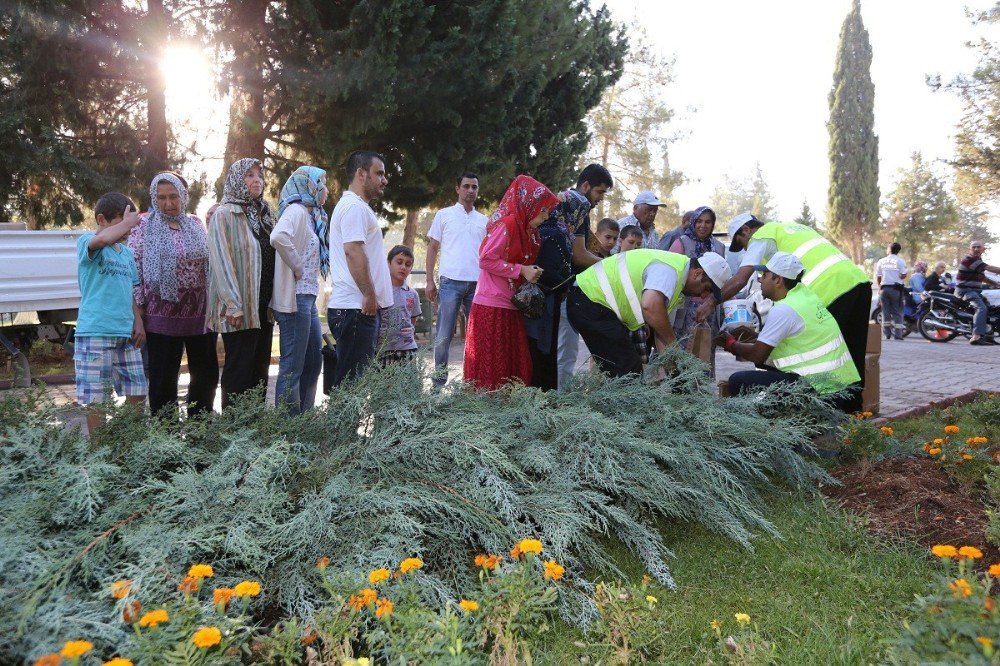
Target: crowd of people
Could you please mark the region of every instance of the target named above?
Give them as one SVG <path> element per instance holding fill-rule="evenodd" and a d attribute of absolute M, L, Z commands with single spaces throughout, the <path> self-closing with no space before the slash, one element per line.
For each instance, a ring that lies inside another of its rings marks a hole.
<path fill-rule="evenodd" d="M 429 229 L 426 268 L 426 295 L 435 308 L 433 387 L 447 383 L 449 352 L 460 310 L 468 321 L 462 379 L 475 390 L 491 391 L 513 381 L 551 391 L 569 386 L 578 363 L 581 336 L 597 369 L 615 377 L 633 374 L 669 345 L 686 344 L 697 328 L 710 328 L 714 346 L 757 364 L 760 369 L 734 373 L 729 379 L 732 392 L 751 391 L 776 382 L 803 381 L 847 410 L 859 412 L 871 287 L 868 275 L 813 229 L 797 224 L 765 223 L 746 212 L 728 222 L 729 247 L 714 237 L 716 213 L 705 205 L 685 213 L 679 226 L 660 237 L 654 224 L 662 203 L 653 191 L 639 192 L 628 217 L 591 222 L 590 213 L 615 184 L 609 169 L 594 163 L 583 169 L 574 185 L 558 192 L 526 174 L 515 177 L 489 218 L 475 209 L 480 183 L 475 173 L 465 172 L 455 180 L 456 203 L 437 212 Z M 95 203 L 96 230 L 79 238 L 78 252 L 81 301 L 75 352 L 78 402 L 87 405 L 103 402 L 109 388 L 139 404 L 148 396 L 151 413 L 177 408 L 181 355 L 186 354 L 191 379 L 186 402 L 189 415 L 211 410 L 220 384 L 222 407 L 267 380 L 275 323 L 279 329 L 280 358 L 274 404 L 296 415 L 315 405 L 325 338 L 317 304 L 324 280 L 330 288 L 326 323 L 337 350 L 330 385 L 359 377 L 371 363 L 415 362 L 415 320 L 423 314 L 417 293 L 408 283 L 415 255 L 406 245 L 385 250 L 381 225 L 370 203 L 382 196 L 388 182 L 384 157 L 372 151 L 355 151 L 346 162 L 347 187 L 327 216 L 328 174 L 317 166 L 299 166 L 282 186 L 276 212 L 264 197 L 264 168 L 257 158 L 242 158 L 229 167 L 221 201 L 210 209 L 205 224 L 188 212 L 188 187 L 181 175 L 158 173 L 150 184 L 150 210 L 140 215 L 126 195 L 108 192 Z M 739 340 L 721 330 L 720 304 L 740 293 L 758 271 L 763 294 L 775 303 L 759 336 Z M 895 248 L 875 272 L 888 310 L 906 270 Z M 981 266 L 964 262 L 958 287 L 971 291 Z M 87 419 L 92 430 L 100 426 L 104 415 L 94 410 Z M 224 351 L 220 381 L 216 340 L 221 335 Z M 937 272 L 919 286 L 928 290 Z"/>

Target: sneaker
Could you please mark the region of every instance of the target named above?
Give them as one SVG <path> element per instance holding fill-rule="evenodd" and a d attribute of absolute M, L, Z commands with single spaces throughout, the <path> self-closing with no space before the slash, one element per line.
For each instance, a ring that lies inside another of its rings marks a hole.
<path fill-rule="evenodd" d="M 995 341 L 989 341 L 985 338 L 980 338 L 976 340 L 970 341 L 969 345 L 982 346 L 989 346 L 997 344 Z"/>

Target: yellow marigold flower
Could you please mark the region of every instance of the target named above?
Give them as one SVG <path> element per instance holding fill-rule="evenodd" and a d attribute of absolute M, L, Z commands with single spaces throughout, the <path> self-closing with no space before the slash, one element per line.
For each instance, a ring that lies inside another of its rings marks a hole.
<path fill-rule="evenodd" d="M 102 666 L 134 666 L 132 661 L 128 659 L 120 657 L 117 657 L 103 663 Z"/>
<path fill-rule="evenodd" d="M 378 598 L 378 594 L 374 589 L 368 588 L 364 588 L 356 595 L 352 595 L 349 600 L 349 605 L 353 608 L 360 611 L 373 603 L 375 603 Z"/>
<path fill-rule="evenodd" d="M 861 413 L 864 418 L 870 418 L 873 416 L 873 412 L 869 411 L 865 411 Z"/>
<path fill-rule="evenodd" d="M 978 636 L 975 641 L 979 642 L 984 648 L 992 648 L 994 644 L 992 640 L 988 637 L 984 636 Z"/>
<path fill-rule="evenodd" d="M 317 560 L 316 567 L 321 570 L 325 570 L 329 566 L 330 562 L 330 558 L 326 556 L 322 556 Z"/>
<path fill-rule="evenodd" d="M 139 620 L 139 627 L 155 627 L 161 623 L 165 623 L 169 621 L 169 613 L 164 609 L 158 609 L 145 613 Z"/>
<path fill-rule="evenodd" d="M 721 621 L 717 620 L 718 619 L 713 619 L 710 624 L 711 628 L 715 631 L 719 631 L 721 629 L 722 625 Z"/>
<path fill-rule="evenodd" d="M 958 551 L 953 545 L 939 545 L 932 546 L 931 553 L 940 558 L 953 558 L 958 555 Z"/>
<path fill-rule="evenodd" d="M 565 568 L 557 563 L 553 560 L 549 560 L 544 563 L 544 578 L 549 578 L 556 581 L 560 580 L 563 576 L 565 572 Z"/>
<path fill-rule="evenodd" d="M 888 426 L 881 426 L 880 430 L 882 434 L 887 436 L 891 436 L 895 433 L 894 432 L 893 428 Z"/>
<path fill-rule="evenodd" d="M 745 613 L 735 613 L 734 616 L 738 624 L 742 626 L 745 626 L 750 624 L 751 619 L 749 615 Z"/>
<path fill-rule="evenodd" d="M 235 594 L 235 590 L 233 588 L 223 587 L 213 589 L 213 604 L 216 606 L 223 605 L 224 607 L 228 605 L 230 601 Z"/>
<path fill-rule="evenodd" d="M 960 427 L 953 425 L 948 425 L 944 427 L 944 432 L 948 434 L 956 434 L 960 432 Z"/>
<path fill-rule="evenodd" d="M 235 596 L 239 597 L 258 596 L 261 592 L 261 587 L 259 583 L 255 581 L 242 581 L 235 586 L 234 590 Z"/>
<path fill-rule="evenodd" d="M 935 438 L 932 443 L 939 446 L 945 444 L 945 440 L 942 438 Z"/>
<path fill-rule="evenodd" d="M 519 542 L 517 546 L 522 554 L 532 553 L 537 555 L 542 553 L 543 547 L 541 540 L 534 539 L 524 539 Z"/>
<path fill-rule="evenodd" d="M 970 454 L 968 453 L 964 453 L 963 452 L 962 457 L 964 460 L 969 460 L 973 458 L 974 457 Z"/>
<path fill-rule="evenodd" d="M 111 589 L 113 599 L 123 599 L 129 592 L 133 583 L 133 580 L 123 579 L 124 580 L 119 580 L 112 584 Z"/>
<path fill-rule="evenodd" d="M 464 611 L 469 612 L 473 612 L 479 610 L 480 606 L 476 601 L 463 599 L 459 603 L 459 605 Z"/>
<path fill-rule="evenodd" d="M 399 570 L 404 575 L 414 570 L 422 568 L 423 564 L 422 560 L 416 557 L 412 557 L 403 560 L 400 564 Z"/>
<path fill-rule="evenodd" d="M 658 603 L 658 599 L 654 596 L 652 595 L 648 595 L 644 598 L 650 605 L 654 605 Z"/>
<path fill-rule="evenodd" d="M 209 648 L 219 644 L 222 638 L 220 630 L 215 627 L 202 627 L 192 636 L 192 642 L 196 647 L 203 648 Z"/>
<path fill-rule="evenodd" d="M 375 615 L 379 618 L 387 617 L 392 614 L 394 606 L 392 601 L 383 597 L 378 600 Z"/>
<path fill-rule="evenodd" d="M 205 578 L 209 578 L 214 576 L 214 572 L 211 565 L 203 564 L 196 564 L 191 566 L 187 575 L 192 578 L 198 579 Z"/>
<path fill-rule="evenodd" d="M 993 564 L 989 567 L 988 572 L 991 577 L 1000 578 L 1000 564 Z"/>
<path fill-rule="evenodd" d="M 58 666 L 62 661 L 62 656 L 56 652 L 39 657 L 33 664 L 33 666 Z"/>
<path fill-rule="evenodd" d="M 384 568 L 381 568 L 370 571 L 368 578 L 369 582 L 373 585 L 377 585 L 390 579 L 391 578 L 391 574 L 389 570 Z"/>
<path fill-rule="evenodd" d="M 90 642 L 85 640 L 66 641 L 60 652 L 60 655 L 68 659 L 72 659 L 80 657 L 93 649 L 94 645 Z"/>
<path fill-rule="evenodd" d="M 941 452 L 941 450 L 942 449 L 934 447 L 936 448 L 931 448 L 927 451 L 931 456 L 935 456 Z"/>
<path fill-rule="evenodd" d="M 971 586 L 965 578 L 960 578 L 949 584 L 949 588 L 952 589 L 956 596 L 965 597 L 970 597 L 972 594 Z"/>
<path fill-rule="evenodd" d="M 983 557 L 983 554 L 981 550 L 973 546 L 966 546 L 962 546 L 962 547 L 958 549 L 958 554 L 962 557 L 970 559 L 979 559 Z"/>

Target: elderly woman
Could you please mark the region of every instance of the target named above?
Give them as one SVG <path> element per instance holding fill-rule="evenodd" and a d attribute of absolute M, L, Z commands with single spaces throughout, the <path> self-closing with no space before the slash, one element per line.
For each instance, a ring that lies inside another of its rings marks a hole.
<path fill-rule="evenodd" d="M 223 409 L 231 403 L 234 397 L 267 381 L 273 331 L 270 309 L 275 271 L 275 252 L 270 243 L 270 234 L 274 226 L 274 219 L 270 208 L 263 198 L 264 178 L 261 162 L 254 158 L 242 158 L 230 167 L 224 186 L 223 199 L 213 216 L 209 227 L 210 279 L 208 302 L 208 326 L 221 333 L 225 349 L 225 360 L 221 377 Z"/>
<path fill-rule="evenodd" d="M 218 365 L 215 347 L 216 336 L 206 329 L 206 313 L 209 265 L 208 241 L 205 229 L 198 218 L 186 213 L 189 198 L 186 182 L 176 174 L 165 172 L 154 176 L 149 188 L 151 203 L 150 210 L 129 237 L 129 244 L 135 256 L 140 282 L 134 289 L 134 297 L 142 313 L 147 339 L 150 411 L 155 415 L 165 407 L 176 407 L 178 400 L 178 380 L 182 354 L 186 353 L 190 377 L 187 399 L 187 411 L 189 416 L 212 410 L 218 381 Z"/>
<path fill-rule="evenodd" d="M 319 275 L 326 276 L 329 270 L 328 229 L 327 216 L 323 208 L 328 196 L 325 170 L 311 166 L 302 166 L 292 174 L 282 189 L 279 207 L 279 219 L 270 235 L 270 242 L 277 252 L 272 308 L 279 327 L 281 355 L 275 395 L 276 405 L 284 405 L 292 415 L 313 408 L 322 361 L 322 333 L 316 301 L 319 290 Z"/>
<path fill-rule="evenodd" d="M 670 247 L 669 251 L 686 255 L 691 258 L 699 258 L 710 251 L 725 257 L 725 246 L 712 236 L 716 221 L 716 215 L 712 209 L 703 205 L 692 212 L 692 222 Z M 674 326 L 675 334 L 680 343 L 685 345 L 696 324 L 695 319 L 696 312 L 703 300 L 701 297 L 686 297 L 683 306 L 678 309 Z M 720 324 L 717 311 L 706 321 L 711 328 L 713 339 L 719 332 Z M 715 348 L 713 344 L 711 363 L 712 368 L 711 373 L 714 378 Z"/>
<path fill-rule="evenodd" d="M 916 261 L 913 266 L 909 286 L 912 298 L 918 304 L 922 299 L 922 294 L 925 290 L 926 283 L 927 279 L 926 274 L 928 267 L 927 263 L 923 261 Z"/>

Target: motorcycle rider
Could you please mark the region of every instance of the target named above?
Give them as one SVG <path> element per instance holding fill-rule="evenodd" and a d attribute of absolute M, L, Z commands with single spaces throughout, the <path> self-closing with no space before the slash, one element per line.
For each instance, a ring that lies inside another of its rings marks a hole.
<path fill-rule="evenodd" d="M 935 266 L 934 270 L 927 279 L 924 286 L 924 291 L 928 292 L 937 291 L 942 291 L 950 289 L 950 285 L 946 269 L 946 265 L 943 261 L 939 261 Z"/>
<path fill-rule="evenodd" d="M 893 242 L 888 248 L 887 255 L 876 263 L 875 278 L 880 294 L 879 299 L 882 310 L 883 329 L 886 339 L 894 338 L 901 341 L 906 327 L 903 320 L 904 306 L 904 282 L 907 272 L 906 262 L 898 256 L 902 246 L 897 242 Z"/>
<path fill-rule="evenodd" d="M 984 272 L 1000 273 L 1000 267 L 989 265 L 982 260 L 982 256 L 985 250 L 985 243 L 980 240 L 975 240 L 970 243 L 970 253 L 961 260 L 957 278 L 956 295 L 970 303 L 974 310 L 973 333 L 969 344 L 976 345 L 991 345 L 998 344 L 992 336 L 986 336 L 987 324 L 988 306 L 982 294 L 984 287 L 988 285 L 999 286 L 996 282 L 987 278 Z"/>

